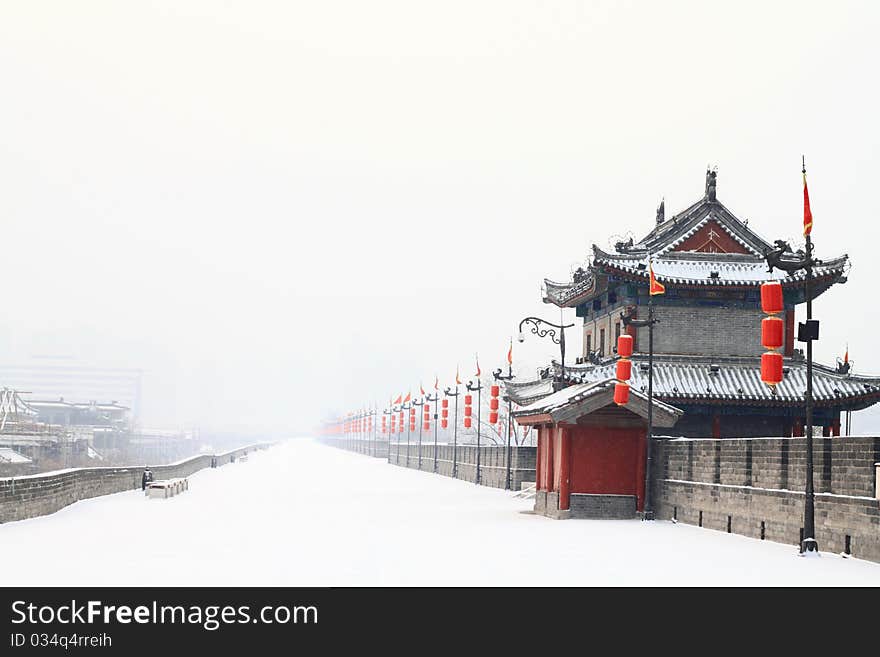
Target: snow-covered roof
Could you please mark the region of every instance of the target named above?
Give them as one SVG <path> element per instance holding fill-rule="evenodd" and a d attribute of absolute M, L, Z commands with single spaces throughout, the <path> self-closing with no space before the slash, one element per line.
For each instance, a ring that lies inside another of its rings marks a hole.
<path fill-rule="evenodd" d="M 656 279 L 663 283 L 692 285 L 737 286 L 756 286 L 771 280 L 778 280 L 784 285 L 803 282 L 806 275 L 803 270 L 790 274 L 779 269 L 769 272 L 766 261 L 763 257 L 740 254 L 719 254 L 670 251 L 653 258 L 653 268 Z M 649 275 L 646 258 L 627 255 L 607 254 L 594 246 L 594 264 L 607 266 L 648 281 Z M 848 257 L 844 255 L 822 263 L 814 268 L 814 277 L 839 276 L 846 271 Z"/>
<path fill-rule="evenodd" d="M 805 279 L 805 271 L 799 271 L 792 275 L 780 269 L 769 272 L 765 256 L 773 247 L 719 202 L 705 196 L 690 207 L 656 226 L 638 243 L 617 243 L 617 253 L 609 253 L 594 245 L 590 267 L 580 270 L 575 280 L 565 283 L 544 279 L 544 302 L 563 307 L 575 307 L 604 289 L 598 285 L 606 274 L 621 275 L 646 284 L 649 277 L 647 265 L 648 257 L 652 257 L 655 276 L 662 283 L 685 286 L 756 287 L 769 280 L 778 280 L 784 285 L 798 284 Z M 848 255 L 842 255 L 820 263 L 814 270 L 815 278 L 824 280 L 824 285 L 817 285 L 813 292 L 817 296 L 835 282 L 843 282 L 848 265 Z M 742 252 L 727 252 L 713 247 L 711 253 L 686 242 L 704 228 L 713 239 L 723 234 L 730 250 Z M 798 256 L 787 253 L 782 261 L 796 261 Z"/>
<path fill-rule="evenodd" d="M 545 416 L 554 422 L 572 422 L 599 409 L 613 404 L 614 387 L 616 382 L 612 377 L 569 386 L 553 393 L 514 412 L 513 415 L 521 422 L 531 417 Z M 654 398 L 655 424 L 659 427 L 672 427 L 684 411 Z M 648 404 L 647 395 L 637 390 L 631 390 L 629 401 L 622 407 L 646 418 Z"/>
<path fill-rule="evenodd" d="M 15 464 L 26 463 L 30 463 L 31 459 L 10 448 L 4 447 L 0 447 L 0 463 Z"/>
<path fill-rule="evenodd" d="M 760 380 L 760 358 L 728 357 L 680 356 L 660 354 L 654 356 L 654 395 L 663 400 L 674 404 L 689 403 L 719 403 L 743 405 L 802 405 L 806 388 L 806 362 L 799 359 L 784 359 L 784 380 L 775 387 L 775 392 Z M 880 398 L 880 378 L 837 373 L 833 368 L 814 363 L 813 380 L 813 399 L 818 405 L 835 406 L 855 410 L 868 407 Z M 566 380 L 586 383 L 604 380 L 614 376 L 617 358 L 609 358 L 600 364 L 566 365 Z M 509 388 L 508 392 L 515 403 L 534 403 L 538 391 L 545 390 L 550 379 L 519 383 L 517 387 Z M 634 354 L 630 386 L 634 392 L 647 390 L 647 355 Z M 552 362 L 549 376 L 557 376 L 562 372 L 559 363 Z"/>

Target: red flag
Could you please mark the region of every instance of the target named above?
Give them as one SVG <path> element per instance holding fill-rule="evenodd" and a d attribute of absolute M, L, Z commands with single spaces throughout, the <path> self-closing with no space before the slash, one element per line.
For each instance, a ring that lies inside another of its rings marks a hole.
<path fill-rule="evenodd" d="M 459 370 L 459 368 L 457 364 L 455 379 L 456 385 L 460 385 L 462 383 L 460 379 Z"/>
<path fill-rule="evenodd" d="M 480 378 L 481 374 L 481 370 L 479 365 L 478 356 L 478 355 L 475 356 L 476 360 L 476 372 L 475 376 Z"/>
<path fill-rule="evenodd" d="M 423 397 L 425 394 L 425 392 L 423 387 L 420 381 L 420 393 Z"/>
<path fill-rule="evenodd" d="M 509 350 L 507 356 L 507 361 L 509 365 L 512 365 L 512 339 L 511 337 Z"/>
<path fill-rule="evenodd" d="M 805 237 L 810 235 L 812 230 L 813 222 L 808 191 L 805 168 L 804 167 L 802 172 L 803 176 L 803 180 L 804 188 L 803 186 L 804 202 L 804 217 L 803 221 L 804 225 L 803 233 Z"/>
<path fill-rule="evenodd" d="M 409 391 L 403 401 L 403 403 L 406 403 L 410 401 L 411 399 L 411 395 Z"/>
<path fill-rule="evenodd" d="M 398 396 L 398 398 L 392 403 L 395 405 L 402 403 L 402 394 Z"/>
<path fill-rule="evenodd" d="M 437 375 L 435 373 L 435 380 L 434 389 L 437 390 L 439 389 L 439 379 Z"/>
<path fill-rule="evenodd" d="M 848 345 L 847 345 L 845 354 L 844 359 L 844 364 L 848 364 L 849 361 L 848 356 Z"/>
<path fill-rule="evenodd" d="M 649 260 L 649 280 L 650 278 L 649 292 L 651 296 L 657 295 L 665 293 L 665 286 L 657 281 L 654 273 L 652 264 Z"/>

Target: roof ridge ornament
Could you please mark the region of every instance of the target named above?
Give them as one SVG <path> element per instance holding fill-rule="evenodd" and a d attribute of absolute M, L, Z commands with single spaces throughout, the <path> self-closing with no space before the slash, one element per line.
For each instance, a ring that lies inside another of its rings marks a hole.
<path fill-rule="evenodd" d="M 705 198 L 710 202 L 716 202 L 717 171 L 717 167 L 711 168 L 707 165 L 705 185 Z"/>

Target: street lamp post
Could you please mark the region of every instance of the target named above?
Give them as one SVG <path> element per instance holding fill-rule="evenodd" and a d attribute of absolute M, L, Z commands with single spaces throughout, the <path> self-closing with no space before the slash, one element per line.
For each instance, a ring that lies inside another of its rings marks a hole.
<path fill-rule="evenodd" d="M 404 414 L 407 424 L 407 451 L 405 465 L 407 468 L 409 464 L 410 444 L 411 422 L 409 414 Z M 408 403 L 404 403 L 400 406 L 403 410 L 408 411 L 412 406 L 413 402 Z M 399 463 L 399 439 L 398 441 L 398 465 Z"/>
<path fill-rule="evenodd" d="M 767 252 L 765 256 L 771 273 L 775 267 L 791 274 L 801 270 L 805 270 L 806 322 L 798 325 L 798 341 L 806 343 L 806 377 L 805 405 L 806 425 L 805 430 L 806 470 L 803 536 L 800 546 L 801 555 L 807 552 L 819 551 L 815 533 L 814 465 L 813 452 L 813 341 L 818 340 L 819 334 L 819 321 L 812 318 L 812 289 L 813 267 L 822 263 L 813 257 L 814 246 L 809 233 L 805 236 L 805 251 L 802 258 L 781 260 L 784 254 L 791 251 L 790 245 L 782 240 L 775 240 L 776 249 Z"/>
<path fill-rule="evenodd" d="M 648 318 L 640 320 L 634 318 L 630 315 L 621 313 L 620 317 L 624 326 L 647 327 L 649 336 L 648 365 L 648 407 L 646 452 L 645 493 L 643 515 L 643 520 L 654 520 L 652 504 L 651 484 L 653 425 L 653 337 L 655 324 L 659 321 L 654 316 L 653 296 L 649 292 L 648 309 Z"/>
<path fill-rule="evenodd" d="M 483 387 L 479 378 L 475 387 L 472 383 L 472 381 L 468 381 L 466 385 L 466 389 L 471 392 L 476 390 L 478 394 L 478 400 L 477 404 L 478 408 L 477 429 L 476 460 L 476 467 L 475 484 L 481 484 L 481 473 L 480 469 L 481 457 L 480 453 L 481 443 L 481 391 Z"/>
<path fill-rule="evenodd" d="M 419 423 L 418 448 L 418 469 L 421 470 L 422 456 L 422 435 L 423 423 L 421 415 L 421 412 L 417 412 L 416 418 Z M 425 403 L 423 397 L 422 401 L 413 400 L 413 406 L 420 409 Z"/>
<path fill-rule="evenodd" d="M 383 414 L 389 416 L 386 424 L 387 430 L 388 439 L 387 452 L 387 461 L 390 465 L 391 461 L 391 453 L 390 444 L 391 432 L 390 434 L 391 426 L 391 417 L 396 412 L 392 404 L 387 410 L 383 410 Z"/>
<path fill-rule="evenodd" d="M 439 392 L 436 391 L 436 385 L 435 387 L 435 392 L 432 398 L 430 393 L 426 395 L 425 400 L 434 404 L 434 411 L 433 415 L 434 423 L 434 435 L 433 458 L 433 472 L 437 473 L 438 443 L 438 429 L 437 425 L 438 421 L 438 411 L 437 406 L 439 398 Z"/>
<path fill-rule="evenodd" d="M 511 485 L 511 431 L 512 427 L 511 422 L 512 400 L 509 394 L 506 394 L 508 405 L 507 430 L 506 443 L 506 462 L 505 489 L 510 491 Z M 509 381 L 513 379 L 512 368 L 512 364 L 509 363 L 508 371 L 508 375 L 505 376 L 501 374 L 502 368 L 493 371 L 493 376 L 496 381 Z"/>
<path fill-rule="evenodd" d="M 458 388 L 458 383 L 456 383 L 455 392 L 451 392 L 451 388 L 447 386 L 444 390 L 444 395 L 448 397 L 455 397 L 453 429 L 453 453 L 452 478 L 457 478 L 457 424 L 458 402 L 458 398 L 460 394 Z"/>
<path fill-rule="evenodd" d="M 554 380 L 554 389 L 558 390 L 565 387 L 565 338 L 564 329 L 569 328 L 574 326 L 574 324 L 560 325 L 553 324 L 545 320 L 534 317 L 526 317 L 519 323 L 519 333 L 518 340 L 522 343 L 525 339 L 523 331 L 523 325 L 527 323 L 532 325 L 531 332 L 541 338 L 549 336 L 553 342 L 560 345 L 561 363 L 561 376 L 558 385 Z M 553 328 L 539 328 L 542 323 Z M 559 337 L 555 337 L 558 329 Z"/>

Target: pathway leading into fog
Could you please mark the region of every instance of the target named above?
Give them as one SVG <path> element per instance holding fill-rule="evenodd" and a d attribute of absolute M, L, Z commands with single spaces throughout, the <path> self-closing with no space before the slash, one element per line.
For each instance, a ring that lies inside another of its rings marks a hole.
<path fill-rule="evenodd" d="M 79 502 L 50 516 L 0 525 L 0 563 L 4 563 L 1 585 L 112 585 L 117 586 L 162 585 L 356 585 L 865 585 L 880 586 L 880 565 L 827 554 L 816 560 L 796 557 L 797 548 L 663 521 L 556 521 L 526 513 L 533 502 L 514 498 L 511 493 L 399 467 L 304 440 L 294 440 L 267 451 L 252 453 L 247 461 L 192 475 L 190 490 L 169 500 L 146 500 L 139 490 Z"/>

